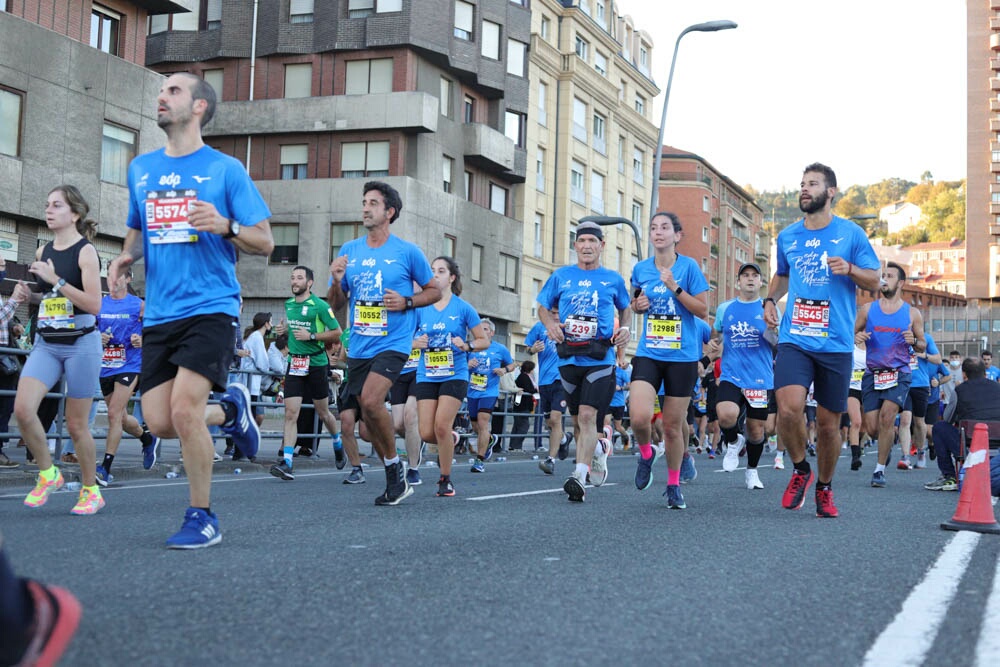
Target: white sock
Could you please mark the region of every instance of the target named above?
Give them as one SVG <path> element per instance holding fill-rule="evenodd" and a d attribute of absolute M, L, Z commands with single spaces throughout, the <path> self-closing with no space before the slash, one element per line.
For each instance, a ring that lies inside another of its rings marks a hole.
<path fill-rule="evenodd" d="M 877 464 L 874 472 L 876 473 L 880 472 L 884 472 L 886 468 L 886 466 L 882 464 Z"/>
<path fill-rule="evenodd" d="M 390 465 L 398 464 L 400 461 L 398 454 L 391 459 L 384 459 L 384 465 L 387 467 L 392 466 Z"/>
<path fill-rule="evenodd" d="M 589 471 L 589 466 L 583 463 L 577 463 L 575 467 L 574 476 L 582 482 L 585 482 L 587 475 Z"/>

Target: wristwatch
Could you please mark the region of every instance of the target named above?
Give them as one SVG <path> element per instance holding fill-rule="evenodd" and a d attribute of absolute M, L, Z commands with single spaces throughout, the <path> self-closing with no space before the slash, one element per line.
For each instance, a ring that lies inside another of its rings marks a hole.
<path fill-rule="evenodd" d="M 406 297 L 405 301 L 406 309 L 407 310 L 411 310 L 414 306 L 412 297 Z"/>
<path fill-rule="evenodd" d="M 309 337 L 310 341 L 315 341 L 316 339 L 317 338 L 315 333 L 310 333 L 310 335 Z"/>
<path fill-rule="evenodd" d="M 57 293 L 60 289 L 66 285 L 66 280 L 61 278 L 56 282 L 56 283 L 52 290 Z"/>
<path fill-rule="evenodd" d="M 240 225 L 237 221 L 230 219 L 229 224 L 228 232 L 222 236 L 227 239 L 233 238 L 239 235 L 240 231 Z"/>
<path fill-rule="evenodd" d="M 683 292 L 683 288 L 680 286 L 679 286 L 674 290 L 675 295 L 679 295 Z"/>

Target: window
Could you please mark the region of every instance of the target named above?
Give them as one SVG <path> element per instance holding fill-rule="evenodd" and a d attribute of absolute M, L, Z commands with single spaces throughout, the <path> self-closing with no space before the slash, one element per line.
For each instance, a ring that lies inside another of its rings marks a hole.
<path fill-rule="evenodd" d="M 205 82 L 211 85 L 217 96 L 217 99 L 221 101 L 222 97 L 224 82 L 224 69 L 220 68 L 214 69 L 203 70 L 202 75 Z"/>
<path fill-rule="evenodd" d="M 593 136 L 592 147 L 603 155 L 607 155 L 606 140 L 606 118 L 599 113 L 595 112 L 593 116 Z"/>
<path fill-rule="evenodd" d="M 541 38 L 547 41 L 549 39 L 551 22 L 549 18 L 543 15 L 541 20 L 540 31 Z"/>
<path fill-rule="evenodd" d="M 212 30 L 221 28 L 222 8 L 222 0 L 207 0 L 206 11 L 206 29 Z"/>
<path fill-rule="evenodd" d="M 443 156 L 443 190 L 447 193 L 452 193 L 452 177 L 454 165 L 454 159 L 447 156 Z"/>
<path fill-rule="evenodd" d="M 648 50 L 645 45 L 640 45 L 639 65 L 640 71 L 644 73 L 648 73 L 648 63 L 649 57 Z"/>
<path fill-rule="evenodd" d="M 633 180 L 637 183 L 641 185 L 643 184 L 644 163 L 644 152 L 640 149 L 636 147 L 633 154 Z"/>
<path fill-rule="evenodd" d="M 271 229 L 274 241 L 274 249 L 268 261 L 272 264 L 298 264 L 299 228 L 297 224 L 271 222 Z"/>
<path fill-rule="evenodd" d="M 701 239 L 703 243 L 708 243 L 709 235 L 708 229 L 707 227 L 703 227 L 701 231 Z"/>
<path fill-rule="evenodd" d="M 596 71 L 603 76 L 607 76 L 607 68 L 608 64 L 607 57 L 598 50 L 595 53 L 595 59 L 594 66 Z"/>
<path fill-rule="evenodd" d="M 507 58 L 507 73 L 513 75 L 521 77 L 525 77 L 525 56 L 527 48 L 527 44 L 518 40 L 508 39 Z"/>
<path fill-rule="evenodd" d="M 590 0 L 579 0 L 579 6 L 583 13 L 589 16 L 591 15 L 591 6 Z"/>
<path fill-rule="evenodd" d="M 463 109 L 463 119 L 465 123 L 471 123 L 475 122 L 475 99 L 467 95 L 464 96 Z"/>
<path fill-rule="evenodd" d="M 402 11 L 402 0 L 378 0 L 376 13 L 386 13 Z"/>
<path fill-rule="evenodd" d="M 0 86 L 0 154 L 15 156 L 20 155 L 20 144 L 22 124 L 23 93 L 6 88 Z"/>
<path fill-rule="evenodd" d="M 631 218 L 632 222 L 636 224 L 636 226 L 641 228 L 644 226 L 643 219 L 643 207 L 641 203 L 633 201 L 632 206 L 632 216 Z"/>
<path fill-rule="evenodd" d="M 625 172 L 625 162 L 624 158 L 626 142 L 626 138 L 624 136 L 620 136 L 618 146 L 618 172 L 624 174 Z"/>
<path fill-rule="evenodd" d="M 121 15 L 100 5 L 94 4 L 91 13 L 90 36 L 90 46 L 112 55 L 119 56 L 119 34 Z"/>
<path fill-rule="evenodd" d="M 992 162 L 997 163 L 995 162 L 1000 162 L 1000 151 L 992 151 Z"/>
<path fill-rule="evenodd" d="M 440 88 L 440 99 L 439 99 L 441 115 L 449 118 L 453 118 L 453 99 L 452 97 L 453 83 L 449 78 L 441 77 Z"/>
<path fill-rule="evenodd" d="M 445 234 L 442 249 L 442 255 L 446 257 L 454 258 L 456 254 L 456 246 L 457 242 L 455 236 L 449 234 Z"/>
<path fill-rule="evenodd" d="M 289 8 L 289 22 L 293 24 L 299 24 L 312 23 L 314 16 L 314 0 L 291 0 Z"/>
<path fill-rule="evenodd" d="M 518 258 L 500 252 L 499 285 L 502 290 L 513 292 L 517 292 L 517 283 L 519 271 L 518 264 Z"/>
<path fill-rule="evenodd" d="M 310 97 L 312 92 L 312 67 L 311 63 L 305 63 L 301 64 L 293 64 L 285 65 L 284 98 L 297 98 Z"/>
<path fill-rule="evenodd" d="M 704 197 L 703 195 L 703 212 L 710 212 L 710 200 L 709 196 L 705 195 Z"/>
<path fill-rule="evenodd" d="M 101 164 L 101 180 L 120 185 L 126 185 L 128 165 L 136 155 L 137 135 L 135 131 L 105 122 L 103 128 Z"/>
<path fill-rule="evenodd" d="M 347 61 L 346 68 L 345 94 L 350 95 L 392 92 L 393 64 L 393 58 Z"/>
<path fill-rule="evenodd" d="M 548 85 L 544 82 L 540 81 L 538 91 L 538 123 L 543 126 L 547 126 L 547 114 L 546 110 L 547 102 Z"/>
<path fill-rule="evenodd" d="M 616 215 L 621 218 L 624 214 L 624 192 L 619 191 L 617 195 Z"/>
<path fill-rule="evenodd" d="M 595 171 L 591 171 L 591 208 L 595 213 L 604 214 L 604 198 L 605 176 Z"/>
<path fill-rule="evenodd" d="M 635 101 L 635 111 L 641 115 L 645 115 L 645 98 L 638 94 L 636 94 Z"/>
<path fill-rule="evenodd" d="M 619 89 L 619 101 L 624 103 L 626 92 L 626 85 L 627 85 L 625 80 L 620 80 Z"/>
<path fill-rule="evenodd" d="M 532 283 L 532 287 L 533 293 L 531 305 L 531 317 L 535 320 L 538 316 L 538 297 L 543 287 L 542 281 L 533 278 Z"/>
<path fill-rule="evenodd" d="M 577 236 L 576 224 L 574 223 L 570 231 L 569 250 L 568 255 L 569 257 L 568 264 L 576 264 L 578 261 L 578 256 L 575 249 L 575 243 Z"/>
<path fill-rule="evenodd" d="M 348 5 L 348 18 L 362 18 L 370 16 L 374 14 L 374 0 L 349 0 Z"/>
<path fill-rule="evenodd" d="M 587 141 L 587 104 L 578 98 L 574 97 L 573 104 L 573 126 L 572 131 L 574 138 L 578 139 L 586 143 Z"/>
<path fill-rule="evenodd" d="M 473 177 L 472 172 L 464 171 L 464 183 L 466 200 L 472 201 Z"/>
<path fill-rule="evenodd" d="M 500 25 L 491 21 L 483 20 L 482 27 L 481 56 L 496 60 L 500 60 Z"/>
<path fill-rule="evenodd" d="M 575 52 L 577 56 L 586 61 L 589 59 L 589 43 L 579 35 L 576 35 L 575 40 Z"/>
<path fill-rule="evenodd" d="M 294 180 L 307 178 L 308 152 L 308 146 L 304 144 L 296 145 L 281 145 L 280 150 L 281 180 Z"/>
<path fill-rule="evenodd" d="M 538 148 L 536 158 L 536 190 L 541 193 L 545 193 L 545 150 L 541 148 Z"/>
<path fill-rule="evenodd" d="M 509 138 L 519 147 L 524 147 L 525 141 L 527 118 L 525 114 L 509 111 L 505 111 L 505 135 Z"/>
<path fill-rule="evenodd" d="M 494 183 L 490 183 L 490 209 L 495 212 L 504 215 L 507 213 L 507 200 L 508 190 Z"/>
<path fill-rule="evenodd" d="M 606 17 L 606 6 L 604 0 L 596 0 L 595 11 L 595 17 L 597 21 L 602 27 L 606 27 L 605 19 Z"/>
<path fill-rule="evenodd" d="M 464 40 L 471 40 L 472 36 L 474 5 L 460 0 L 456 0 L 455 5 L 455 11 L 454 36 Z"/>
<path fill-rule="evenodd" d="M 584 180 L 585 168 L 583 164 L 573 159 L 571 163 L 570 196 L 572 201 L 581 204 L 585 204 Z"/>
<path fill-rule="evenodd" d="M 357 178 L 389 175 L 389 141 L 382 142 L 369 142 L 347 143 L 342 144 L 341 163 L 342 178 Z"/>
<path fill-rule="evenodd" d="M 331 223 L 331 241 L 330 262 L 339 255 L 341 247 L 349 241 L 359 237 L 364 233 L 363 226 L 359 223 Z"/>
<path fill-rule="evenodd" d="M 542 237 L 544 224 L 544 218 L 542 214 L 536 213 L 534 221 L 533 248 L 533 255 L 537 258 L 541 258 L 543 254 L 543 241 Z"/>
<path fill-rule="evenodd" d="M 470 269 L 470 278 L 475 282 L 481 282 L 482 278 L 482 260 L 484 247 L 477 244 L 473 244 L 472 260 Z"/>

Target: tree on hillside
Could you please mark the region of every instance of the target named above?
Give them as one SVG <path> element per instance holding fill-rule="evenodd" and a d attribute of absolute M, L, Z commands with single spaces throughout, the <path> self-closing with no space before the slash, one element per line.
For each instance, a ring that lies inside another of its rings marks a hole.
<path fill-rule="evenodd" d="M 845 190 L 839 197 L 835 204 L 834 211 L 839 216 L 850 219 L 863 215 L 877 214 L 877 210 L 869 206 L 867 202 L 867 195 L 864 186 L 852 185 Z"/>
<path fill-rule="evenodd" d="M 869 206 L 877 210 L 885 206 L 901 200 L 905 197 L 906 193 L 916 184 L 896 177 L 892 178 L 884 179 L 878 183 L 867 186 L 867 199 Z"/>

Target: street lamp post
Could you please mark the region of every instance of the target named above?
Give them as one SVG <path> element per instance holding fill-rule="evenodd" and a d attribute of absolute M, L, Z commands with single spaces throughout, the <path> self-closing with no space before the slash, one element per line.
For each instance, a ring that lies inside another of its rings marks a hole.
<path fill-rule="evenodd" d="M 658 211 L 658 189 L 663 147 L 664 129 L 673 76 L 680 42 L 683 37 L 690 32 L 712 32 L 737 28 L 737 23 L 727 20 L 715 20 L 689 26 L 680 33 L 675 44 L 663 105 L 656 149 L 652 181 L 652 189 L 650 202 L 650 217 Z"/>

